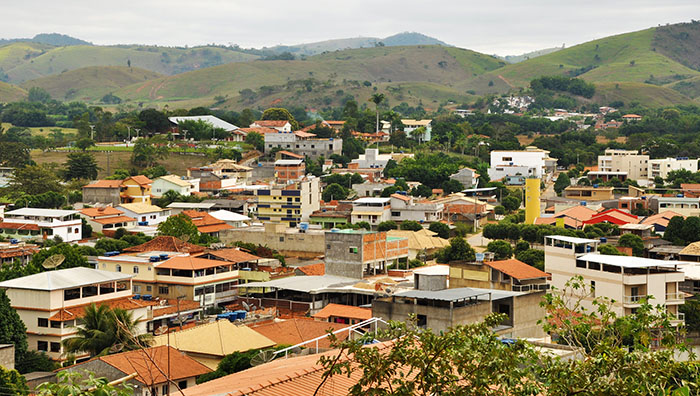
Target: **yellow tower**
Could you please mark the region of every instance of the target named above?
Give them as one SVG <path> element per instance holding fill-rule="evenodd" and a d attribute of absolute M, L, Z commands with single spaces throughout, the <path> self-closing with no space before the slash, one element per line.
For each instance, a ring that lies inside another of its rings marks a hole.
<path fill-rule="evenodd" d="M 527 178 L 525 188 L 525 224 L 534 224 L 535 220 L 540 214 L 540 179 L 536 178 Z"/>

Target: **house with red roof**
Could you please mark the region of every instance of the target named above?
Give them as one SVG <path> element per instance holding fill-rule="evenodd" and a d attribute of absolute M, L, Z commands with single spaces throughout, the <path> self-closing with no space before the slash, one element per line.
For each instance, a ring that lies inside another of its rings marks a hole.
<path fill-rule="evenodd" d="M 86 208 L 79 211 L 80 217 L 86 220 L 87 224 L 91 226 L 93 231 L 103 233 L 106 231 L 115 231 L 120 228 L 130 229 L 137 225 L 137 220 L 132 217 L 126 216 L 124 212 L 111 206 L 106 207 Z"/>
<path fill-rule="evenodd" d="M 234 227 L 228 224 L 223 220 L 218 219 L 206 212 L 191 210 L 185 210 L 181 212 L 191 219 L 193 224 L 195 225 L 200 233 L 209 235 L 218 238 L 221 231 L 230 229 L 234 229 Z"/>
<path fill-rule="evenodd" d="M 151 204 L 151 188 L 153 181 L 147 177 L 142 175 L 138 175 L 136 176 L 131 176 L 123 180 L 120 185 L 121 190 L 120 195 L 122 203 L 140 203 Z"/>
<path fill-rule="evenodd" d="M 292 132 L 292 125 L 289 121 L 285 120 L 258 120 L 249 125 L 250 128 L 269 128 L 274 129 L 279 132 Z"/>
<path fill-rule="evenodd" d="M 610 209 L 605 211 L 597 213 L 589 219 L 584 221 L 584 224 L 596 224 L 605 222 L 614 224 L 618 225 L 629 224 L 637 224 L 639 220 L 638 216 L 636 216 L 618 209 Z"/>
<path fill-rule="evenodd" d="M 120 188 L 122 181 L 120 180 L 97 180 L 82 187 L 82 201 L 86 203 L 96 203 L 109 204 L 116 206 L 121 203 Z"/>
<path fill-rule="evenodd" d="M 314 315 L 311 316 L 318 321 L 337 323 L 346 325 L 350 325 L 370 319 L 372 316 L 372 310 L 369 308 L 365 308 L 347 305 L 332 303 L 330 303 Z"/>

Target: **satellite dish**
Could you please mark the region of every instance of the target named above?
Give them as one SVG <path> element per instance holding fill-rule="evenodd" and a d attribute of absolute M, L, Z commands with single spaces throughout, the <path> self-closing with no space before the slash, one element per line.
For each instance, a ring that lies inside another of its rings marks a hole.
<path fill-rule="evenodd" d="M 166 326 L 159 326 L 154 332 L 154 333 L 156 336 L 164 334 L 168 331 L 168 327 Z"/>
<path fill-rule="evenodd" d="M 123 343 L 117 343 L 110 347 L 109 352 L 110 354 L 122 352 L 125 346 Z"/>
<path fill-rule="evenodd" d="M 250 311 L 250 307 L 244 300 L 242 303 L 243 308 L 247 311 Z"/>
<path fill-rule="evenodd" d="M 65 260 L 65 256 L 60 254 L 56 254 L 49 257 L 43 261 L 42 266 L 45 269 L 52 269 L 56 268 L 61 265 L 64 261 Z"/>
<path fill-rule="evenodd" d="M 273 350 L 265 350 L 263 351 L 251 358 L 250 363 L 253 367 L 261 365 L 270 362 L 275 359 L 276 355 L 275 355 Z"/>

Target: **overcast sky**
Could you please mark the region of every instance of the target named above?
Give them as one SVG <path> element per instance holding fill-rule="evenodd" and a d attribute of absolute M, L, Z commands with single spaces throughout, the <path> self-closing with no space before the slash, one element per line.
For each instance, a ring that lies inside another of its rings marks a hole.
<path fill-rule="evenodd" d="M 509 55 L 565 44 L 569 46 L 609 35 L 637 30 L 664 24 L 700 19 L 700 2 L 696 0 L 470 0 L 403 0 L 399 1 L 365 0 L 330 1 L 312 0 L 122 0 L 115 1 L 84 0 L 1 0 L 0 38 L 30 37 L 43 32 L 56 32 L 66 34 L 98 44 L 152 44 L 176 46 L 213 43 L 222 44 L 236 43 L 244 47 L 257 47 L 310 42 L 336 38 L 359 37 L 384 37 L 404 31 L 415 31 L 437 38 L 450 44 L 490 54 Z"/>

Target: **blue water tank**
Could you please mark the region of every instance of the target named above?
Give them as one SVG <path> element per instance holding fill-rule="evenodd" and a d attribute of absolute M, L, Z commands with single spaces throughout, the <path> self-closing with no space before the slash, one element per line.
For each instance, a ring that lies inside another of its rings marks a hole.
<path fill-rule="evenodd" d="M 144 294 L 142 297 L 143 300 L 147 301 L 151 301 L 152 299 L 152 295 L 148 294 Z"/>
<path fill-rule="evenodd" d="M 587 206 L 587 201 L 581 201 L 581 206 Z"/>
<path fill-rule="evenodd" d="M 607 242 L 607 238 L 605 237 L 600 237 L 600 241 L 601 243 L 605 243 Z"/>
<path fill-rule="evenodd" d="M 132 298 L 136 300 L 139 300 L 141 296 L 139 295 L 141 294 L 134 294 Z"/>
<path fill-rule="evenodd" d="M 142 221 L 138 222 L 138 225 L 141 226 L 147 226 L 148 224 L 148 222 L 146 221 Z"/>
<path fill-rule="evenodd" d="M 597 184 L 593 184 L 594 189 L 595 188 L 598 188 L 600 186 Z"/>
<path fill-rule="evenodd" d="M 160 257 L 158 256 L 152 256 L 150 257 L 149 258 L 149 262 L 156 262 L 160 261 Z"/>
<path fill-rule="evenodd" d="M 684 196 L 683 194 L 677 194 L 676 197 L 681 198 L 685 197 Z"/>
<path fill-rule="evenodd" d="M 161 260 L 165 260 L 168 259 L 169 255 L 164 253 L 162 254 L 159 255 L 159 256 Z"/>
<path fill-rule="evenodd" d="M 10 244 L 18 244 L 19 242 L 19 240 L 14 238 L 13 238 L 11 239 L 10 240 Z"/>
<path fill-rule="evenodd" d="M 307 222 L 301 222 L 300 221 L 299 226 L 300 229 L 305 231 L 308 230 L 309 226 L 309 223 Z"/>

